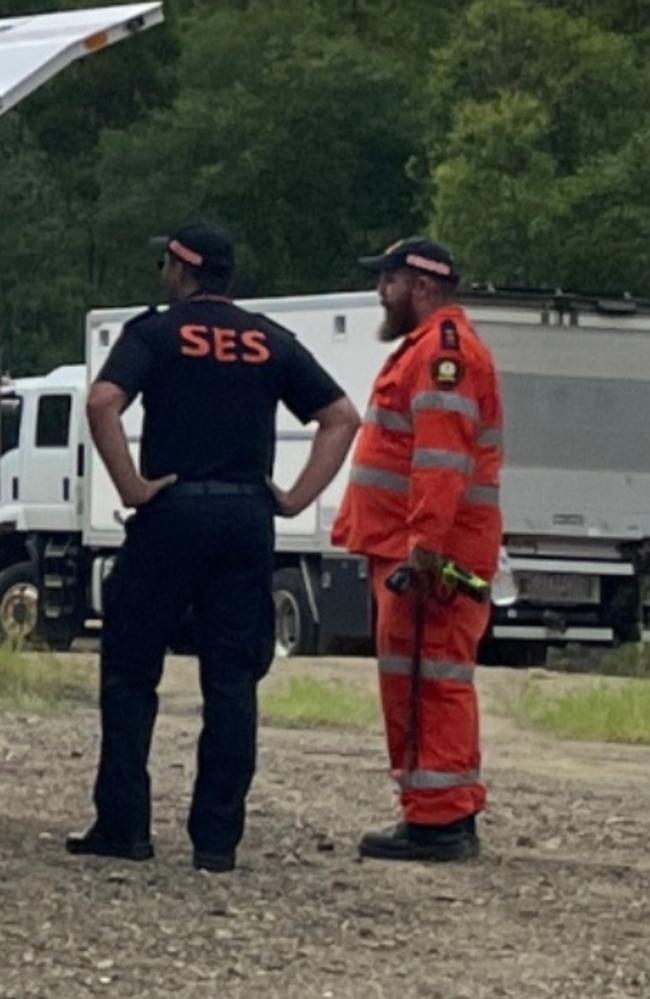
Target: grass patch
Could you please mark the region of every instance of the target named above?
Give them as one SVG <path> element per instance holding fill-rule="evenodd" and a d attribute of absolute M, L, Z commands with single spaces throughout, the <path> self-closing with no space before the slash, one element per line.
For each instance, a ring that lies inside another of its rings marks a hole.
<path fill-rule="evenodd" d="M 68 709 L 78 702 L 89 703 L 94 697 L 93 688 L 89 674 L 82 664 L 56 659 L 52 654 L 26 654 L 6 646 L 0 646 L 0 708 L 6 710 L 20 710 L 42 713 Z"/>
<path fill-rule="evenodd" d="M 549 665 L 552 669 L 569 673 L 595 674 L 611 676 L 646 678 L 650 679 L 650 646 L 630 643 L 617 648 L 601 649 L 576 646 L 561 650 L 552 650 L 549 660 Z"/>
<path fill-rule="evenodd" d="M 553 692 L 547 681 L 528 680 L 519 697 L 512 705 L 512 713 L 519 724 L 569 739 L 634 744 L 650 744 L 650 682 L 644 681 L 599 682 L 585 689 L 573 689 Z"/>
<path fill-rule="evenodd" d="M 291 678 L 261 691 L 261 715 L 264 722 L 300 727 L 325 727 L 359 729 L 375 728 L 379 722 L 379 708 L 377 697 L 334 680 L 325 683 L 311 678 Z"/>

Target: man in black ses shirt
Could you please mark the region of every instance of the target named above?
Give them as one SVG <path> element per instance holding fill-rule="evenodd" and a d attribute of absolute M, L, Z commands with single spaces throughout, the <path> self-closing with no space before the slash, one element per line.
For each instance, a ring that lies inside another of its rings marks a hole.
<path fill-rule="evenodd" d="M 150 789 L 147 761 L 157 709 L 157 688 L 169 639 L 190 605 L 196 621 L 204 722 L 199 742 L 197 772 L 188 825 L 196 868 L 222 872 L 234 868 L 236 847 L 243 834 L 246 796 L 256 767 L 256 685 L 270 667 L 274 646 L 274 610 L 271 592 L 274 511 L 291 518 L 307 507 L 329 483 L 343 462 L 359 422 L 357 411 L 337 384 L 288 330 L 236 306 L 226 295 L 233 269 L 233 247 L 223 229 L 203 223 L 182 228 L 167 242 L 161 276 L 171 307 L 167 312 L 148 311 L 127 323 L 90 391 L 87 408 L 92 437 L 125 506 L 136 508 L 126 525 L 126 539 L 105 586 L 100 689 L 102 744 L 95 790 L 96 822 L 86 834 L 68 837 L 68 852 L 145 860 L 154 855 L 150 835 Z M 303 424 L 315 419 L 318 425 L 309 459 L 291 490 L 268 486 L 274 459 L 276 407 L 281 400 Z M 120 415 L 140 392 L 144 410 L 140 473 L 132 463 Z"/>

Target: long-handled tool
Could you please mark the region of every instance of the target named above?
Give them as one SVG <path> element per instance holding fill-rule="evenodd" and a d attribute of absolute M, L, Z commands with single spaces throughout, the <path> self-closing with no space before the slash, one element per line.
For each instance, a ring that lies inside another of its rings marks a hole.
<path fill-rule="evenodd" d="M 405 772 L 412 772 L 417 769 L 417 760 L 419 737 L 419 716 L 421 669 L 424 623 L 427 600 L 438 598 L 435 589 L 428 591 L 427 587 L 420 584 L 417 571 L 410 565 L 401 565 L 387 579 L 385 584 L 388 589 L 400 596 L 413 592 L 413 643 L 410 674 L 409 719 L 405 757 Z M 446 560 L 442 565 L 437 582 L 442 584 L 447 592 L 445 599 L 440 599 L 441 603 L 449 602 L 458 592 L 463 593 L 476 602 L 485 603 L 490 599 L 490 584 L 475 574 L 462 569 L 451 560 Z"/>
<path fill-rule="evenodd" d="M 487 603 L 490 598 L 490 586 L 488 582 L 474 573 L 460 567 L 452 560 L 448 559 L 443 562 L 435 581 L 445 587 L 451 595 L 461 593 L 478 603 Z M 387 588 L 398 595 L 402 595 L 409 592 L 416 584 L 418 570 L 407 564 L 398 567 L 385 582 Z"/>
<path fill-rule="evenodd" d="M 417 769 L 417 762 L 419 738 L 419 716 L 420 694 L 421 666 L 425 610 L 427 595 L 424 589 L 417 587 L 414 592 L 413 611 L 413 643 L 410 674 L 409 721 L 407 733 L 407 738 L 405 758 L 405 770 L 410 773 Z"/>

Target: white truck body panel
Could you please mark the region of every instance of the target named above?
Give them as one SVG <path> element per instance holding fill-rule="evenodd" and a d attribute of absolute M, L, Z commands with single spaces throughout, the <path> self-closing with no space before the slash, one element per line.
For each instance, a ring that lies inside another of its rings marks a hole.
<path fill-rule="evenodd" d="M 343 386 L 360 409 L 364 408 L 375 373 L 394 345 L 380 344 L 375 337 L 380 311 L 376 295 L 351 294 L 289 299 L 254 300 L 238 303 L 254 312 L 262 312 L 297 333 L 303 342 L 326 368 Z M 276 518 L 276 548 L 280 551 L 332 552 L 329 534 L 334 515 L 342 497 L 349 469 L 349 458 L 344 467 L 319 500 L 299 516 L 290 520 Z M 125 515 L 98 456 L 93 449 L 89 454 L 87 485 L 88 518 L 84 528 L 84 543 L 91 545 L 117 544 L 121 538 L 119 519 Z M 280 486 L 287 487 L 295 480 L 308 455 L 314 430 L 301 424 L 281 405 L 277 422 L 278 435 L 274 477 Z M 141 310 L 94 310 L 88 316 L 86 350 L 90 379 L 95 377 L 121 330 L 123 323 Z M 127 433 L 135 451 L 141 419 L 141 407 L 134 405 L 127 413 Z M 345 329 L 337 330 L 337 317 L 345 317 Z"/>
<path fill-rule="evenodd" d="M 646 453 L 637 429 L 650 423 L 650 317 L 581 317 L 580 325 L 561 326 L 562 317 L 533 306 L 512 307 L 496 301 L 493 305 L 468 305 L 468 311 L 479 332 L 493 352 L 502 383 L 506 421 L 502 501 L 506 535 L 554 537 L 560 545 L 562 536 L 601 543 L 650 537 L 650 448 Z M 247 310 L 263 312 L 294 331 L 344 388 L 363 413 L 374 376 L 394 345 L 378 342 L 375 334 L 382 315 L 375 293 L 349 294 L 242 301 Z M 347 480 L 348 463 L 315 506 L 294 521 L 277 520 L 279 550 L 329 551 L 328 532 Z M 87 489 L 89 514 L 84 535 L 87 544 L 108 544 L 109 533 L 121 535 L 115 516 L 121 512 L 100 461 L 90 452 Z M 282 485 L 289 485 L 307 454 L 311 435 L 282 406 L 279 412 L 275 479 Z M 140 310 L 93 310 L 87 320 L 87 354 L 90 378 L 94 377 L 125 321 Z M 134 405 L 127 415 L 127 432 L 135 447 L 139 435 L 140 408 Z"/>
<path fill-rule="evenodd" d="M 506 422 L 506 462 L 503 485 L 504 516 L 507 532 L 593 538 L 639 539 L 650 536 L 650 453 L 643 445 L 638 431 L 650 414 L 650 316 L 581 316 L 577 326 L 507 327 L 479 322 L 479 329 L 494 352 L 503 387 Z"/>
<path fill-rule="evenodd" d="M 72 63 L 155 25 L 163 20 L 162 2 L 148 2 L 36 15 L 29 15 L 0 19 L 0 114 L 5 112 Z"/>
<path fill-rule="evenodd" d="M 513 586 L 505 556 L 504 581 L 495 587 L 492 638 L 536 644 L 572 641 L 611 642 L 617 638 L 621 612 L 636 622 L 634 548 L 621 552 L 620 543 L 636 544 L 650 537 L 650 464 L 638 431 L 650 421 L 650 313 L 611 317 L 573 310 L 570 326 L 563 311 L 495 296 L 493 301 L 471 299 L 465 306 L 480 333 L 493 351 L 502 381 L 506 418 L 502 501 L 506 539 L 519 592 Z M 47 535 L 51 560 L 59 557 L 56 538 L 73 534 L 93 556 L 90 584 L 94 609 L 100 612 L 101 582 L 123 537 L 122 521 L 127 515 L 88 436 L 84 408 L 88 384 L 97 374 L 127 320 L 142 311 L 136 308 L 91 311 L 87 318 L 86 365 L 60 368 L 43 378 L 22 379 L 3 389 L 3 406 L 24 403 L 19 442 L 7 446 L 0 462 L 0 534 Z M 252 312 L 262 312 L 294 331 L 364 411 L 373 378 L 395 345 L 378 342 L 375 332 L 383 316 L 375 293 L 344 294 L 241 302 Z M 349 460 L 317 503 L 293 521 L 278 519 L 276 552 L 284 565 L 299 565 L 315 622 L 320 612 L 308 569 L 320 555 L 332 558 L 322 576 L 323 594 L 330 589 L 334 563 L 345 564 L 347 554 L 331 546 L 329 530 L 348 478 Z M 274 478 L 282 486 L 290 485 L 304 464 L 314 432 L 280 406 Z M 47 423 L 39 415 L 51 397 L 69 399 L 70 427 L 66 443 L 47 438 Z M 137 399 L 125 414 L 125 428 L 135 461 L 138 457 L 142 411 Z M 361 566 L 336 584 L 340 599 L 353 578 L 362 578 Z"/>

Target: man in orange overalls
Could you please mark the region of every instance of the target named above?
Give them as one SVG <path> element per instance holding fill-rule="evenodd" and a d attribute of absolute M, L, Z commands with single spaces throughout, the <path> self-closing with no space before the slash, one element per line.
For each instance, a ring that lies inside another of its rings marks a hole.
<path fill-rule="evenodd" d="M 486 790 L 480 779 L 478 708 L 474 684 L 475 650 L 488 622 L 489 605 L 474 602 L 462 593 L 442 593 L 439 573 L 445 558 L 489 581 L 496 570 L 501 533 L 498 491 L 502 420 L 498 382 L 490 353 L 453 297 L 460 277 L 447 249 L 420 236 L 398 242 L 378 257 L 361 258 L 361 264 L 379 274 L 378 290 L 386 316 L 378 334 L 381 340 L 402 340 L 377 376 L 355 451 L 349 484 L 333 529 L 333 542 L 369 557 L 377 614 L 377 649 L 381 693 L 391 768 L 400 786 L 403 821 L 393 828 L 363 835 L 359 847 L 361 855 L 386 859 L 464 860 L 479 853 L 474 817 L 485 807 Z M 416 586 L 403 596 L 387 589 L 386 580 L 407 561 Z M 415 600 L 423 602 L 420 628 L 415 627 Z"/>

